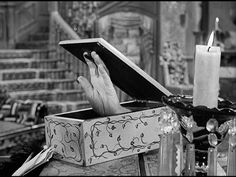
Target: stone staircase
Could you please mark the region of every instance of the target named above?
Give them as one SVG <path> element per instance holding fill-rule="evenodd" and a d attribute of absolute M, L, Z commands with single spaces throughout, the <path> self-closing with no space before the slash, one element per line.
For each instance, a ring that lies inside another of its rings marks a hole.
<path fill-rule="evenodd" d="M 0 50 L 0 86 L 6 88 L 12 98 L 23 100 L 31 99 L 32 100 L 39 100 L 44 101 L 48 106 L 49 114 L 53 114 L 57 113 L 70 111 L 87 107 L 89 107 L 89 105 L 85 98 L 84 93 L 79 85 L 75 80 L 74 74 L 70 71 L 65 69 L 65 61 L 52 59 L 48 58 L 47 41 L 48 36 L 45 32 L 41 32 L 29 36 L 29 39 L 16 45 L 16 49 L 12 50 Z"/>
<path fill-rule="evenodd" d="M 28 38 L 23 41 L 17 43 L 15 47 L 17 49 L 46 49 L 48 46 L 49 30 L 47 26 L 43 27 L 40 27 L 38 31 L 38 32 L 30 34 L 29 34 Z M 50 23 L 46 21 L 44 22 L 41 23 Z"/>

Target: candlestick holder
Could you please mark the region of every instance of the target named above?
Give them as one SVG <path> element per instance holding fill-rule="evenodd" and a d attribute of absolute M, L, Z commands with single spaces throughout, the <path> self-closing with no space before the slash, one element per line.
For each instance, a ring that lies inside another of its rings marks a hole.
<path fill-rule="evenodd" d="M 222 145 L 228 146 L 228 155 L 233 153 L 235 157 L 235 149 L 234 151 L 231 149 L 236 147 L 234 142 L 236 137 L 236 104 L 224 99 L 218 99 L 218 108 L 209 108 L 205 106 L 193 106 L 193 100 L 192 96 L 182 95 L 172 95 L 170 96 L 163 96 L 162 99 L 163 103 L 173 109 L 176 113 L 179 121 L 181 135 L 186 139 L 188 144 L 193 144 L 195 148 L 195 169 L 196 175 L 199 173 L 209 174 L 216 173 L 215 159 L 217 159 L 217 152 L 209 154 L 209 152 L 218 151 Z M 227 173 L 236 175 L 232 169 L 235 169 L 235 160 L 228 156 Z M 185 163 L 193 161 L 186 158 Z"/>

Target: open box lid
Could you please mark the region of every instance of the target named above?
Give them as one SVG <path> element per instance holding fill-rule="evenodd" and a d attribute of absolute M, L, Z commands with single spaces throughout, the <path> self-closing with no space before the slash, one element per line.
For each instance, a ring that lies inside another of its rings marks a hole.
<path fill-rule="evenodd" d="M 171 93 L 145 72 L 110 44 L 102 38 L 93 38 L 89 39 L 84 39 L 68 40 L 62 41 L 58 44 L 61 46 L 83 62 L 86 63 L 84 59 L 83 54 L 85 51 L 90 52 L 94 51 L 98 54 L 105 64 L 109 71 L 110 77 L 113 83 L 114 84 L 127 94 L 133 98 L 138 100 L 142 100 L 161 101 L 162 96 L 166 95 L 167 96 L 171 95 Z"/>

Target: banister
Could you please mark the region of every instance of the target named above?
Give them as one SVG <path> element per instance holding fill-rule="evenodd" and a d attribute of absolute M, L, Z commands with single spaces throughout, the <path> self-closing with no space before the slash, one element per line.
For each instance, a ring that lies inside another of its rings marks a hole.
<path fill-rule="evenodd" d="M 80 65 L 77 61 L 73 59 L 73 56 L 66 51 L 60 48 L 61 47 L 57 44 L 62 40 L 75 39 L 80 39 L 79 35 L 75 32 L 69 24 L 63 18 L 58 10 L 58 2 L 51 2 L 49 7 L 50 11 L 50 18 L 49 37 L 49 49 L 50 53 L 49 54 L 49 58 L 54 59 L 63 60 L 65 64 L 65 69 L 67 69 L 74 73 L 75 77 L 79 72 L 85 73 L 86 71 L 80 69 Z"/>
<path fill-rule="evenodd" d="M 68 37 L 70 37 L 72 39 L 80 39 L 80 38 L 77 34 L 68 24 L 61 16 L 58 11 L 55 11 L 51 12 L 52 21 L 53 19 L 62 29 L 66 34 L 67 32 Z"/>
<path fill-rule="evenodd" d="M 58 44 L 61 40 L 79 39 L 81 38 L 72 28 L 63 17 L 60 13 L 59 9 L 58 8 L 58 2 L 54 1 L 55 2 L 50 2 L 49 11 L 50 9 L 50 31 L 49 40 L 50 58 L 55 59 L 61 60 L 65 62 L 64 64 L 65 68 L 73 73 L 74 78 L 79 77 L 77 76 L 82 75 L 88 78 L 89 77 L 89 73 L 88 69 L 80 60 L 76 59 L 73 55 L 69 53 L 65 50 L 61 48 Z M 120 101 L 124 101 L 130 99 L 130 97 L 126 94 L 122 92 L 119 88 L 115 87 L 118 97 Z M 75 82 L 76 88 L 80 86 L 76 83 Z M 85 97 L 81 97 L 82 101 L 86 98 Z"/>

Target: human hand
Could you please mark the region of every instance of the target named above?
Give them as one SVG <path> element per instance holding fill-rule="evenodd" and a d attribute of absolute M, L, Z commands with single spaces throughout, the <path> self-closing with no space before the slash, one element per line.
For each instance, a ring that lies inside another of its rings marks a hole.
<path fill-rule="evenodd" d="M 99 115 L 104 116 L 128 112 L 129 110 L 121 106 L 112 82 L 107 72 L 108 71 L 105 65 L 97 53 L 93 51 L 92 53 L 91 51 L 91 56 L 94 60 L 95 63 L 84 57 L 87 64 L 88 64 L 90 73 L 91 81 L 90 83 L 85 77 L 81 76 L 80 75 L 77 79 L 78 81 L 81 85 L 85 93 L 87 98 L 95 112 L 97 112 Z"/>

